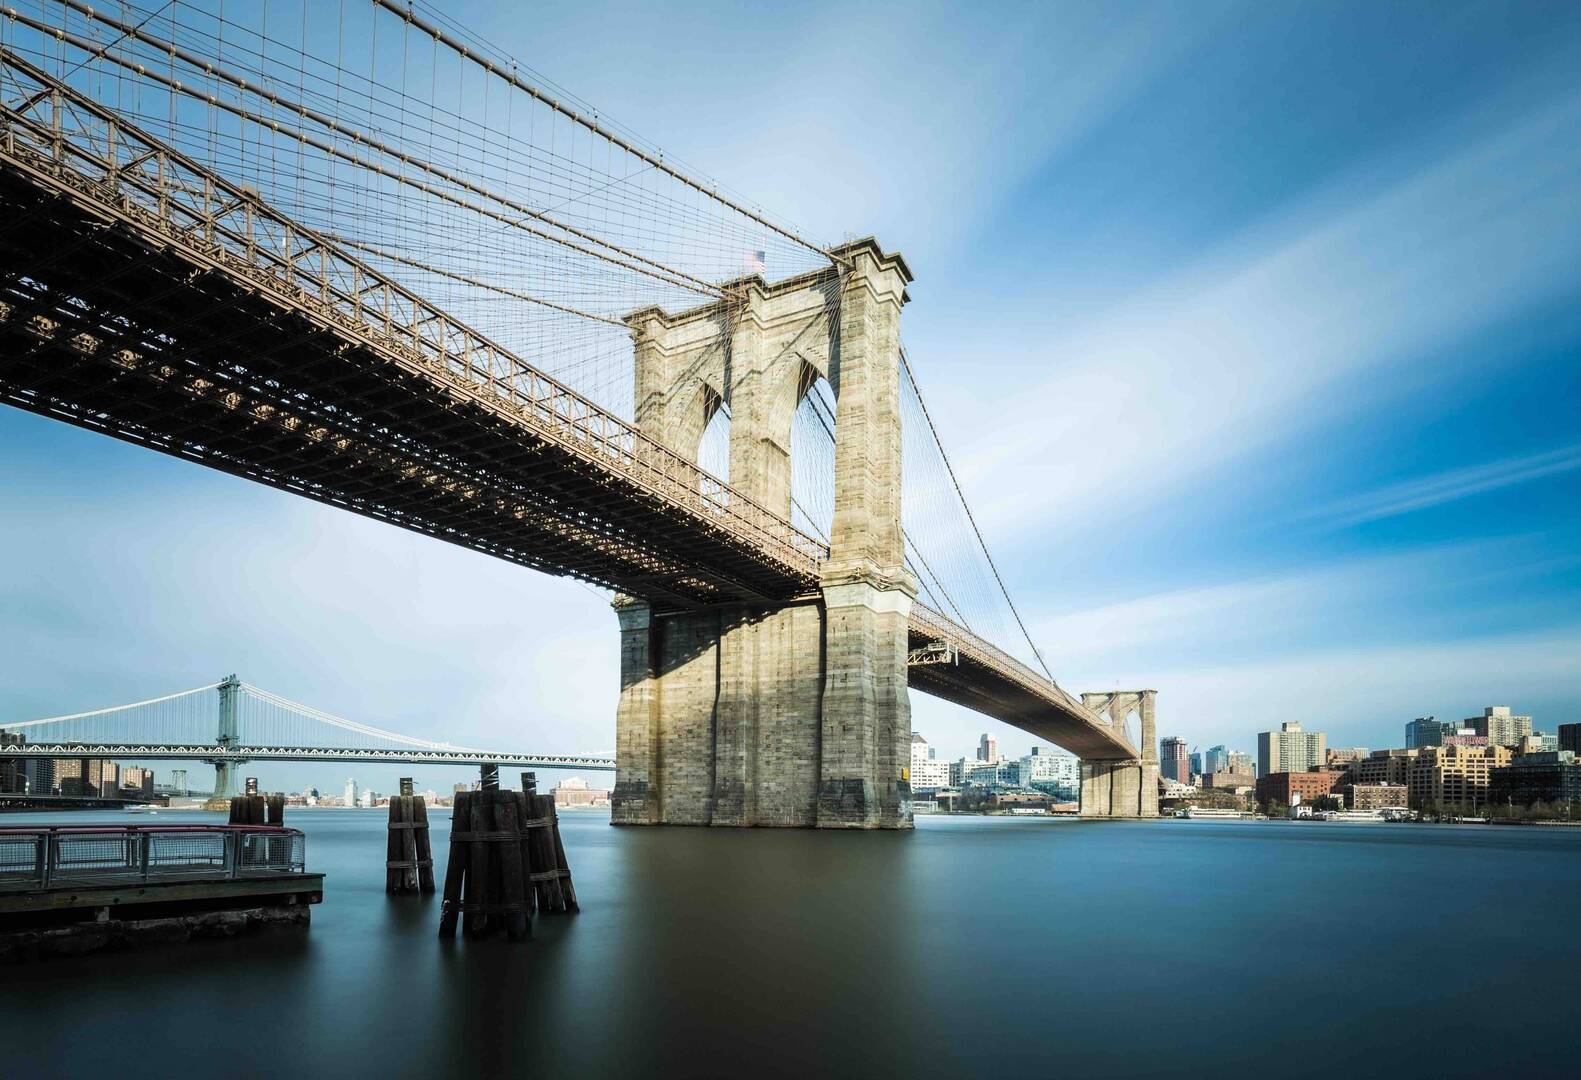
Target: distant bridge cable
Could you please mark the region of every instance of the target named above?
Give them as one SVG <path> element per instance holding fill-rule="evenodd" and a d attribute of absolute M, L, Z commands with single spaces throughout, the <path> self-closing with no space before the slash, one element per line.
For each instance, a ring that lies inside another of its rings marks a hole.
<path fill-rule="evenodd" d="M 15 731 L 47 725 L 82 720 L 128 710 L 156 705 L 218 689 L 221 684 L 217 682 L 206 685 L 142 701 L 106 707 L 77 713 L 0 725 L 5 731 Z"/>

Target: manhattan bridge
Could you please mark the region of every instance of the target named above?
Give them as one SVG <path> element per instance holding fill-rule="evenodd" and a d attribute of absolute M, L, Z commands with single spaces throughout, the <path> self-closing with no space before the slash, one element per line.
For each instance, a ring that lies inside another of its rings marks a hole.
<path fill-rule="evenodd" d="M 431 3 L 20 0 L 0 9 L 0 397 L 6 404 L 610 591 L 620 626 L 615 822 L 904 828 L 909 815 L 910 689 L 958 703 L 1057 744 L 1082 758 L 1082 813 L 1101 817 L 1157 814 L 1152 691 L 1067 694 L 1033 643 L 967 503 L 899 330 L 911 268 L 872 237 L 825 245 L 690 169 L 468 31 Z M 458 749 L 318 713 L 232 679 L 147 703 L 15 725 L 33 755 L 94 752 L 213 761 L 222 794 L 240 760 L 300 758 L 601 765 L 611 762 Z"/>

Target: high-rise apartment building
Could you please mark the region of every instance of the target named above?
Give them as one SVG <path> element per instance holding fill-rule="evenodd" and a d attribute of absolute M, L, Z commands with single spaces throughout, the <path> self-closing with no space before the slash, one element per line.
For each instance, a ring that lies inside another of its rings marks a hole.
<path fill-rule="evenodd" d="M 123 791 L 130 790 L 135 792 L 139 797 L 151 799 L 154 793 L 154 775 L 153 770 L 141 767 L 127 766 L 120 769 L 119 786 Z"/>
<path fill-rule="evenodd" d="M 1321 732 L 1303 732 L 1298 722 L 1283 722 L 1279 731 L 1261 732 L 1258 736 L 1258 773 L 1260 777 L 1282 772 L 1304 772 L 1326 765 L 1326 735 Z"/>
<path fill-rule="evenodd" d="M 118 769 L 113 764 L 102 759 L 90 758 L 61 758 L 54 761 L 54 785 L 58 794 L 72 796 L 101 797 L 104 793 L 103 788 L 107 770 L 112 778 L 118 774 Z M 116 793 L 113 786 L 109 792 L 112 796 Z"/>
<path fill-rule="evenodd" d="M 1190 778 L 1188 750 L 1185 740 L 1172 736 L 1166 736 L 1160 742 L 1160 775 L 1167 779 L 1175 780 L 1184 783 L 1189 782 Z"/>
<path fill-rule="evenodd" d="M 1224 745 L 1220 744 L 1209 748 L 1204 752 L 1203 773 L 1211 773 L 1229 770 L 1229 755 Z"/>
<path fill-rule="evenodd" d="M 980 738 L 977 756 L 977 761 L 990 762 L 997 762 L 999 758 L 997 747 L 997 740 L 984 732 Z"/>
<path fill-rule="evenodd" d="M 1199 752 L 1192 752 L 1189 756 L 1189 770 L 1192 775 L 1201 775 L 1203 772 L 1203 754 Z"/>
<path fill-rule="evenodd" d="M 1491 745 L 1511 747 L 1518 745 L 1522 738 L 1532 734 L 1532 717 L 1513 715 L 1509 706 L 1491 706 L 1485 708 L 1482 717 L 1467 718 L 1465 725 L 1472 728 L 1476 734 L 1487 737 Z"/>
<path fill-rule="evenodd" d="M 343 796 L 343 805 L 349 807 L 356 807 L 358 798 L 358 787 L 354 778 L 348 778 L 345 785 Z"/>
<path fill-rule="evenodd" d="M 1417 718 L 1405 725 L 1405 748 L 1410 749 L 1419 749 L 1424 747 L 1441 745 L 1443 736 L 1455 734 L 1460 725 L 1448 721 L 1440 722 L 1433 716 Z"/>

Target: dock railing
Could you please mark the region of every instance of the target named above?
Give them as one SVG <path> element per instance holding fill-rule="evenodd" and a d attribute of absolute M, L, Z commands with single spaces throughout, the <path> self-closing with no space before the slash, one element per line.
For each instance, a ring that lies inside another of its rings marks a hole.
<path fill-rule="evenodd" d="M 0 827 L 0 892 L 108 884 L 227 880 L 297 874 L 305 872 L 305 837 L 299 830 L 269 826 L 142 825 L 107 825 L 99 826 L 40 826 Z"/>

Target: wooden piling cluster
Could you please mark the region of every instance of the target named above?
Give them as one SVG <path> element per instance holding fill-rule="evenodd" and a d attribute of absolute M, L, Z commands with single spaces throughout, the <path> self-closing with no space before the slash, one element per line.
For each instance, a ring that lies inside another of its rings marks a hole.
<path fill-rule="evenodd" d="M 500 790 L 487 773 L 481 790 L 456 793 L 439 931 L 440 937 L 454 937 L 459 919 L 467 936 L 481 936 L 504 929 L 509 940 L 519 940 L 530 933 L 534 912 L 578 911 L 574 889 L 559 831 L 552 795 L 538 795 L 531 774 L 523 774 L 523 791 Z"/>
<path fill-rule="evenodd" d="M 229 824 L 238 825 L 283 825 L 285 802 L 285 795 L 281 793 L 262 794 L 250 793 L 230 797 Z"/>
<path fill-rule="evenodd" d="M 424 796 L 413 794 L 412 779 L 403 777 L 400 782 L 400 794 L 390 798 L 387 836 L 386 893 L 419 892 L 430 895 L 435 889 L 429 826 Z"/>

